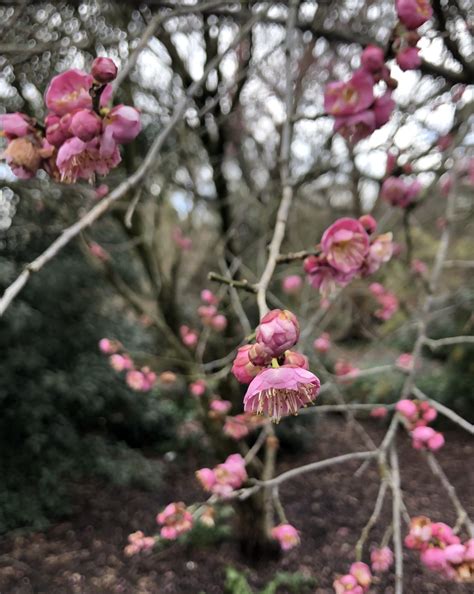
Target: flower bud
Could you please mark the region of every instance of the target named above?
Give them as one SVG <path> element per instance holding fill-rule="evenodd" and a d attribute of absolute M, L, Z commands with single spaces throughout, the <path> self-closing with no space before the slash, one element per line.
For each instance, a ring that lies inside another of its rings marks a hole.
<path fill-rule="evenodd" d="M 97 57 L 93 62 L 91 69 L 91 73 L 93 77 L 97 82 L 102 83 L 107 83 L 112 81 L 116 78 L 117 74 L 117 67 L 113 61 L 109 58 L 103 57 Z"/>
<path fill-rule="evenodd" d="M 274 357 L 277 357 L 296 344 L 299 338 L 300 330 L 298 321 L 296 317 L 291 311 L 276 309 L 271 311 L 263 317 L 256 331 L 256 338 L 257 342 L 267 347 Z"/>

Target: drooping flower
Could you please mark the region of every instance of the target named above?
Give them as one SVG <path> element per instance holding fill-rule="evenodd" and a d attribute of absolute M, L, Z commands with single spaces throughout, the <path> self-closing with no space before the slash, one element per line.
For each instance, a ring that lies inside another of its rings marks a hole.
<path fill-rule="evenodd" d="M 256 341 L 269 349 L 274 357 L 277 357 L 296 344 L 299 338 L 300 330 L 298 321 L 295 315 L 288 310 L 274 309 L 267 313 L 261 320 L 256 332 Z"/>
<path fill-rule="evenodd" d="M 421 65 L 421 59 L 419 55 L 419 49 L 415 47 L 405 47 L 397 52 L 396 57 L 396 61 L 398 65 L 402 71 L 414 70 L 418 69 Z"/>
<path fill-rule="evenodd" d="M 345 274 L 349 274 L 355 272 L 360 269 L 369 250 L 369 238 L 367 233 L 362 225 L 358 220 L 345 217 L 338 220 L 329 227 L 322 236 L 321 245 L 322 250 L 327 259 L 328 263 L 337 270 Z"/>
<path fill-rule="evenodd" d="M 102 83 L 109 83 L 115 79 L 117 75 L 117 67 L 114 62 L 110 58 L 104 57 L 98 57 L 94 59 L 91 68 L 91 73 L 93 77 L 97 82 Z"/>
<path fill-rule="evenodd" d="M 396 0 L 396 9 L 399 18 L 402 22 L 410 31 L 418 28 L 432 17 L 433 11 L 431 6 L 429 0 Z"/>
<path fill-rule="evenodd" d="M 338 116 L 347 116 L 355 114 L 365 110 L 370 107 L 374 100 L 373 91 L 374 80 L 371 74 L 362 69 L 355 72 L 348 82 L 344 82 L 340 81 L 329 83 L 326 87 L 324 95 L 324 107 L 326 112 L 331 115 Z"/>
<path fill-rule="evenodd" d="M 390 568 L 393 563 L 393 553 L 389 547 L 386 546 L 379 549 L 373 549 L 370 556 L 371 558 L 371 567 L 373 571 L 378 572 L 386 572 Z"/>
<path fill-rule="evenodd" d="M 96 173 L 100 175 L 105 175 L 122 160 L 117 145 L 111 154 L 106 157 L 100 154 L 100 142 L 97 137 L 86 143 L 76 137 L 72 137 L 64 142 L 58 151 L 56 163 L 61 175 L 61 181 L 68 183 L 75 183 L 79 178 L 91 181 L 94 179 Z"/>
<path fill-rule="evenodd" d="M 282 289 L 285 294 L 292 295 L 296 294 L 300 291 L 303 282 L 301 276 L 297 275 L 288 275 L 283 278 L 282 285 Z"/>
<path fill-rule="evenodd" d="M 347 574 L 337 579 L 333 582 L 333 587 L 335 591 L 335 594 L 364 594 L 364 589 L 358 584 L 357 580 L 352 574 Z"/>
<path fill-rule="evenodd" d="M 300 544 L 300 538 L 297 530 L 290 524 L 280 524 L 271 529 L 271 535 L 272 537 L 279 542 L 281 549 L 285 551 L 290 550 Z"/>
<path fill-rule="evenodd" d="M 410 549 L 419 550 L 423 550 L 427 548 L 432 537 L 432 523 L 430 519 L 424 516 L 418 516 L 411 519 L 409 528 L 409 532 L 405 538 L 405 546 Z"/>
<path fill-rule="evenodd" d="M 358 583 L 362 588 L 366 589 L 370 586 L 372 579 L 372 575 L 370 569 L 368 565 L 362 562 L 354 562 L 350 567 L 349 573 L 356 578 Z"/>
<path fill-rule="evenodd" d="M 267 368 L 260 372 L 251 382 L 244 397 L 244 411 L 256 414 L 265 414 L 278 423 L 281 417 L 297 413 L 299 409 L 313 402 L 317 395 L 320 387 L 319 379 L 309 371 L 295 366 L 284 365 L 277 368 Z"/>
<path fill-rule="evenodd" d="M 376 125 L 375 113 L 371 110 L 365 110 L 355 114 L 343 116 L 336 116 L 334 123 L 334 131 L 340 133 L 350 144 L 354 144 L 367 137 L 374 132 L 377 126 Z"/>
<path fill-rule="evenodd" d="M 23 179 L 30 179 L 35 175 L 41 164 L 42 158 L 41 151 L 41 147 L 27 137 L 15 138 L 9 142 L 2 156 L 6 160 L 16 177 Z"/>
<path fill-rule="evenodd" d="M 253 345 L 245 345 L 238 348 L 238 351 L 233 363 L 231 371 L 235 378 L 241 383 L 250 383 L 255 376 L 260 372 L 262 368 L 253 364 L 249 358 L 249 352 Z"/>
<path fill-rule="evenodd" d="M 337 287 L 344 287 L 352 280 L 357 273 L 357 269 L 348 273 L 344 273 L 331 266 L 325 256 L 315 256 L 311 255 L 306 258 L 304 262 L 304 269 L 308 276 L 311 286 L 319 290 L 323 298 L 326 299 L 335 291 Z"/>
<path fill-rule="evenodd" d="M 124 554 L 128 556 L 132 556 L 142 551 L 146 551 L 152 549 L 155 544 L 155 539 L 152 537 L 146 537 L 142 531 L 136 531 L 128 536 L 128 540 L 129 544 L 124 548 Z"/>
<path fill-rule="evenodd" d="M 54 77 L 51 81 L 45 94 L 45 103 L 49 110 L 58 115 L 61 116 L 79 109 L 92 109 L 92 98 L 89 92 L 93 82 L 93 77 L 85 72 L 75 69 L 71 69 Z"/>
<path fill-rule="evenodd" d="M 169 503 L 163 511 L 157 515 L 156 520 L 158 524 L 162 526 L 160 533 L 162 538 L 169 540 L 174 540 L 179 536 L 191 530 L 193 525 L 193 515 L 187 510 L 186 506 L 183 502 Z"/>
<path fill-rule="evenodd" d="M 245 461 L 240 454 L 233 454 L 228 457 L 224 463 L 220 464 L 213 469 L 204 468 L 197 471 L 196 476 L 204 489 L 207 491 L 224 498 L 229 497 L 235 489 L 239 489 L 247 479 L 247 473 L 245 467 Z"/>

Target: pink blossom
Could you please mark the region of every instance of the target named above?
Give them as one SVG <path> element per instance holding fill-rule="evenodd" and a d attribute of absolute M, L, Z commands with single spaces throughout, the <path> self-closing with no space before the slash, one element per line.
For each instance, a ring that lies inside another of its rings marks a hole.
<path fill-rule="evenodd" d="M 445 554 L 443 549 L 436 547 L 432 547 L 422 551 L 420 555 L 420 559 L 423 564 L 429 569 L 433 571 L 440 572 L 445 574 L 449 571 L 449 567 L 445 557 Z"/>
<path fill-rule="evenodd" d="M 374 132 L 377 127 L 375 113 L 373 110 L 365 110 L 352 115 L 338 116 L 335 117 L 334 126 L 334 131 L 340 133 L 350 144 L 354 144 L 367 137 Z"/>
<path fill-rule="evenodd" d="M 210 410 L 211 410 L 219 414 L 227 414 L 231 408 L 232 407 L 232 403 L 230 401 L 226 400 L 222 400 L 219 398 L 214 398 L 210 403 Z"/>
<path fill-rule="evenodd" d="M 45 94 L 45 102 L 49 110 L 60 116 L 78 109 L 92 109 L 92 99 L 89 93 L 93 80 L 92 76 L 74 68 L 54 77 L 51 81 Z"/>
<path fill-rule="evenodd" d="M 311 256 L 306 257 L 304 264 L 304 269 L 308 276 L 308 280 L 313 287 L 319 290 L 324 299 L 334 292 L 338 286 L 343 287 L 347 285 L 354 277 L 357 273 L 357 269 L 348 273 L 344 273 L 332 267 L 328 262 L 326 256 Z"/>
<path fill-rule="evenodd" d="M 396 363 L 397 367 L 405 371 L 410 371 L 413 369 L 414 365 L 414 359 L 412 354 L 410 353 L 403 353 L 397 358 Z M 410 402 L 412 401 L 407 401 Z"/>
<path fill-rule="evenodd" d="M 448 545 L 444 550 L 444 554 L 446 561 L 453 565 L 461 564 L 464 561 L 466 552 L 466 545 L 460 544 L 456 544 Z"/>
<path fill-rule="evenodd" d="M 382 287 L 379 283 L 372 283 L 369 287 L 369 289 L 372 293 L 380 306 L 374 313 L 375 317 L 385 321 L 389 320 L 398 310 L 399 306 L 398 300 L 394 293 L 391 292 Z M 375 286 L 377 290 L 375 293 Z"/>
<path fill-rule="evenodd" d="M 371 410 L 370 415 L 371 417 L 375 418 L 379 418 L 381 419 L 387 417 L 388 413 L 388 409 L 385 407 L 376 407 Z"/>
<path fill-rule="evenodd" d="M 100 351 L 104 354 L 113 354 L 117 352 L 121 347 L 120 342 L 106 338 L 103 338 L 98 342 Z"/>
<path fill-rule="evenodd" d="M 422 187 L 420 183 L 416 180 L 410 183 L 405 182 L 401 177 L 389 177 L 383 182 L 381 190 L 381 198 L 393 205 L 405 208 L 411 204 L 418 196 Z"/>
<path fill-rule="evenodd" d="M 45 119 L 46 137 L 49 143 L 58 148 L 69 138 L 72 136 L 70 128 L 72 117 L 70 113 L 68 113 L 61 117 L 55 114 L 48 114 Z"/>
<path fill-rule="evenodd" d="M 260 372 L 262 368 L 253 364 L 249 358 L 249 352 L 253 345 L 245 345 L 237 349 L 238 351 L 233 363 L 231 371 L 236 379 L 241 383 L 250 383 L 255 376 Z"/>
<path fill-rule="evenodd" d="M 335 374 L 340 378 L 348 379 L 357 377 L 360 371 L 357 367 L 353 366 L 349 361 L 343 359 L 339 359 L 335 364 Z"/>
<path fill-rule="evenodd" d="M 193 396 L 198 397 L 199 397 L 205 394 L 207 386 L 205 381 L 203 379 L 199 379 L 190 384 L 190 391 Z"/>
<path fill-rule="evenodd" d="M 349 573 L 356 578 L 358 583 L 361 587 L 365 589 L 369 587 L 371 583 L 372 579 L 372 575 L 370 569 L 368 565 L 362 562 L 354 562 L 350 567 Z"/>
<path fill-rule="evenodd" d="M 411 266 L 411 270 L 416 274 L 423 276 L 428 272 L 428 267 L 425 262 L 419 259 L 414 259 L 412 262 Z"/>
<path fill-rule="evenodd" d="M 140 371 L 132 369 L 128 371 L 125 377 L 126 384 L 133 390 L 138 391 L 144 391 L 145 382 L 146 382 L 144 374 Z"/>
<path fill-rule="evenodd" d="M 357 580 L 352 574 L 347 574 L 337 579 L 333 582 L 333 587 L 336 594 L 364 594 L 364 589 L 358 584 Z"/>
<path fill-rule="evenodd" d="M 410 523 L 409 532 L 405 539 L 405 544 L 409 549 L 422 550 L 426 549 L 432 537 L 432 524 L 430 519 L 424 516 L 418 516 L 411 519 Z"/>
<path fill-rule="evenodd" d="M 141 130 L 141 125 L 139 112 L 135 108 L 124 105 L 118 105 L 111 109 L 107 116 L 104 119 L 104 131 L 101 146 L 101 155 L 108 157 L 112 155 L 117 144 L 125 144 L 134 140 Z"/>
<path fill-rule="evenodd" d="M 286 551 L 292 549 L 300 544 L 300 538 L 298 532 L 292 525 L 288 524 L 281 524 L 274 527 L 271 531 L 271 535 L 274 539 L 278 541 L 282 550 Z"/>
<path fill-rule="evenodd" d="M 0 129 L 9 140 L 16 138 L 23 137 L 33 132 L 33 127 L 30 119 L 27 115 L 17 112 L 13 113 L 5 114 L 0 114 Z"/>
<path fill-rule="evenodd" d="M 338 116 L 347 116 L 355 114 L 365 110 L 373 103 L 373 88 L 374 80 L 372 76 L 362 69 L 355 72 L 349 81 L 345 83 L 341 81 L 329 83 L 326 87 L 324 95 L 324 107 L 326 112 L 331 115 Z"/>
<path fill-rule="evenodd" d="M 309 363 L 308 358 L 304 355 L 300 353 L 293 351 L 289 350 L 284 353 L 284 365 L 291 365 L 299 367 L 308 370 L 309 368 Z"/>
<path fill-rule="evenodd" d="M 208 468 L 202 468 L 195 472 L 196 477 L 204 490 L 210 492 L 216 483 L 216 479 L 215 474 L 213 470 Z"/>
<path fill-rule="evenodd" d="M 459 544 L 460 540 L 454 533 L 453 528 L 445 523 L 441 522 L 436 522 L 431 525 L 432 534 L 432 538 L 438 541 L 444 545 Z"/>
<path fill-rule="evenodd" d="M 337 270 L 345 274 L 357 271 L 362 265 L 369 248 L 369 238 L 367 233 L 364 228 L 358 220 L 349 218 L 341 218 L 334 223 L 324 232 L 321 242 L 321 248 L 329 264 Z"/>
<path fill-rule="evenodd" d="M 15 138 L 9 142 L 1 157 L 5 159 L 15 176 L 21 179 L 27 179 L 31 178 L 35 175 L 41 164 L 42 157 L 40 147 L 25 136 L 19 138 Z"/>
<path fill-rule="evenodd" d="M 185 504 L 181 501 L 176 503 L 170 503 L 156 518 L 157 523 L 162 526 L 160 533 L 163 539 L 173 540 L 182 534 L 191 530 L 193 523 L 193 516 L 186 508 Z"/>
<path fill-rule="evenodd" d="M 366 214 L 359 217 L 359 221 L 367 233 L 368 234 L 370 235 L 375 232 L 375 231 L 377 227 L 377 223 L 373 216 L 369 214 Z"/>
<path fill-rule="evenodd" d="M 381 127 L 386 124 L 389 120 L 392 113 L 395 107 L 395 103 L 391 96 L 391 91 L 387 91 L 385 94 L 380 97 L 375 99 L 373 106 L 373 111 L 375 119 L 375 125 L 377 129 Z"/>
<path fill-rule="evenodd" d="M 417 403 L 418 407 L 418 413 L 420 417 L 418 423 L 419 425 L 422 420 L 423 424 L 429 423 L 433 421 L 437 418 L 437 410 L 433 407 L 426 401 L 422 401 Z"/>
<path fill-rule="evenodd" d="M 299 338 L 300 330 L 298 321 L 295 315 L 288 310 L 274 309 L 267 313 L 261 320 L 256 332 L 256 341 L 271 350 L 273 356 L 277 357 L 296 344 Z"/>
<path fill-rule="evenodd" d="M 415 422 L 418 416 L 418 409 L 416 403 L 412 400 L 407 399 L 403 399 L 398 401 L 395 407 L 396 411 L 398 412 L 410 422 Z"/>
<path fill-rule="evenodd" d="M 246 421 L 247 421 L 247 415 L 243 414 L 232 417 L 227 417 L 224 425 L 223 430 L 224 434 L 231 438 L 235 440 L 239 440 L 244 438 L 248 435 L 250 431 Z"/>
<path fill-rule="evenodd" d="M 99 199 L 105 197 L 109 192 L 109 186 L 105 184 L 100 184 L 95 190 L 95 197 Z"/>
<path fill-rule="evenodd" d="M 289 275 L 283 278 L 282 285 L 282 289 L 285 294 L 292 295 L 297 293 L 300 291 L 303 282 L 301 277 L 298 275 Z"/>
<path fill-rule="evenodd" d="M 394 247 L 392 232 L 386 233 L 373 238 L 370 244 L 369 251 L 366 257 L 363 268 L 363 274 L 373 274 L 379 269 L 382 264 L 387 262 L 392 258 Z"/>
<path fill-rule="evenodd" d="M 373 549 L 370 556 L 371 558 L 371 567 L 373 571 L 380 572 L 386 572 L 390 568 L 393 563 L 393 553 L 389 547 L 386 546 L 379 549 Z"/>
<path fill-rule="evenodd" d="M 263 366 L 265 367 L 269 365 L 273 357 L 273 350 L 269 347 L 263 344 L 257 342 L 257 343 L 252 344 L 248 352 L 248 357 L 250 362 L 254 365 L 259 367 Z"/>
<path fill-rule="evenodd" d="M 382 296 L 385 292 L 385 288 L 379 283 L 374 282 L 370 284 L 369 289 L 371 293 L 375 296 Z"/>
<path fill-rule="evenodd" d="M 421 59 L 419 55 L 419 49 L 415 47 L 406 47 L 397 52 L 396 57 L 396 61 L 398 65 L 402 71 L 415 70 L 419 68 L 421 64 Z"/>
<path fill-rule="evenodd" d="M 116 78 L 117 74 L 117 67 L 114 62 L 110 58 L 102 57 L 97 57 L 93 62 L 91 68 L 91 73 L 93 77 L 97 82 L 102 83 L 108 83 L 112 81 Z"/>
<path fill-rule="evenodd" d="M 216 314 L 211 320 L 211 325 L 213 329 L 219 332 L 223 331 L 227 326 L 228 322 L 226 316 L 222 314 Z"/>
<path fill-rule="evenodd" d="M 406 27 L 410 30 L 416 29 L 419 27 L 431 18 L 433 13 L 429 0 L 396 0 L 396 8 L 399 18 Z"/>
<path fill-rule="evenodd" d="M 198 333 L 194 330 L 190 329 L 187 325 L 182 325 L 179 329 L 181 339 L 184 345 L 192 348 L 196 346 L 199 338 Z"/>
<path fill-rule="evenodd" d="M 284 416 L 297 413 L 299 409 L 313 402 L 316 397 L 320 387 L 320 381 L 316 376 L 307 370 L 293 366 L 284 365 L 280 367 L 264 369 L 251 381 L 244 398 L 244 411 L 256 414 L 264 414 L 278 422 Z"/>
<path fill-rule="evenodd" d="M 384 53 L 383 49 L 377 46 L 372 45 L 368 45 L 363 51 L 361 55 L 361 63 L 363 68 L 370 73 L 375 74 L 381 70 L 384 65 Z"/>
<path fill-rule="evenodd" d="M 217 305 L 219 302 L 219 298 L 211 291 L 207 289 L 205 289 L 201 291 L 201 300 L 205 302 L 206 304 L 211 305 Z"/>
<path fill-rule="evenodd" d="M 88 142 L 100 134 L 102 127 L 102 121 L 95 113 L 89 110 L 83 109 L 77 111 L 72 117 L 70 125 L 70 132 L 84 142 Z"/>
<path fill-rule="evenodd" d="M 328 332 L 324 332 L 314 341 L 313 345 L 314 349 L 319 352 L 324 353 L 328 352 L 331 346 L 330 336 Z"/>
<path fill-rule="evenodd" d="M 72 137 L 63 143 L 58 152 L 56 163 L 61 175 L 61 181 L 68 183 L 74 183 L 80 178 L 90 181 L 94 179 L 96 173 L 100 175 L 106 175 L 112 168 L 116 167 L 121 160 L 120 154 L 117 147 L 107 158 L 100 154 L 100 143 L 98 137 L 86 143 L 76 137 Z"/>
<path fill-rule="evenodd" d="M 125 547 L 124 551 L 125 555 L 130 556 L 134 555 L 142 551 L 146 551 L 152 549 L 155 544 L 155 539 L 152 537 L 145 537 L 143 531 L 136 531 L 128 536 L 128 540 L 129 544 Z"/>
<path fill-rule="evenodd" d="M 445 444 L 444 436 L 430 427 L 426 426 L 418 426 L 411 432 L 412 442 L 412 446 L 416 449 L 425 449 L 433 451 L 439 450 Z"/>
<path fill-rule="evenodd" d="M 233 454 L 228 457 L 224 463 L 218 465 L 212 470 L 207 468 L 201 469 L 196 472 L 196 476 L 204 489 L 217 495 L 224 498 L 228 497 L 236 489 L 240 488 L 247 479 L 247 473 L 245 467 L 245 462 L 243 458 L 240 454 Z"/>
<path fill-rule="evenodd" d="M 215 305 L 202 305 L 198 307 L 197 312 L 201 319 L 204 324 L 210 325 L 212 319 L 217 313 L 217 309 Z"/>
<path fill-rule="evenodd" d="M 112 354 L 109 359 L 109 362 L 111 366 L 115 371 L 119 372 L 130 369 L 133 367 L 132 361 L 128 355 Z"/>

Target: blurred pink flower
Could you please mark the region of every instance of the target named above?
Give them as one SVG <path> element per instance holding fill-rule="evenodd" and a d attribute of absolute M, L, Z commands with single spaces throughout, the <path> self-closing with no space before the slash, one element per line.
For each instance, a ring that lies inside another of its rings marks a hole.
<path fill-rule="evenodd" d="M 204 468 L 197 471 L 196 476 L 204 489 L 205 490 L 221 497 L 226 498 L 236 489 L 240 488 L 247 479 L 247 473 L 245 467 L 245 462 L 243 458 L 240 454 L 233 454 L 228 457 L 224 463 L 220 464 L 213 469 Z"/>
<path fill-rule="evenodd" d="M 128 355 L 116 354 L 112 354 L 109 359 L 109 362 L 111 366 L 115 371 L 119 372 L 133 368 L 133 363 L 131 359 Z"/>
<path fill-rule="evenodd" d="M 102 127 L 102 121 L 97 114 L 89 110 L 81 109 L 76 112 L 72 117 L 69 128 L 72 135 L 77 137 L 84 142 L 88 142 L 101 133 Z"/>
<path fill-rule="evenodd" d="M 390 568 L 393 563 L 393 553 L 389 547 L 386 546 L 379 549 L 373 549 L 370 556 L 371 558 L 371 567 L 373 571 L 380 572 L 386 572 Z"/>
<path fill-rule="evenodd" d="M 435 431 L 433 428 L 426 426 L 417 426 L 411 433 L 412 441 L 412 445 L 415 449 L 437 451 L 444 445 L 445 441 L 443 434 Z"/>
<path fill-rule="evenodd" d="M 196 397 L 199 397 L 205 394 L 207 387 L 206 383 L 203 379 L 199 379 L 191 383 L 189 387 L 191 394 Z"/>
<path fill-rule="evenodd" d="M 414 365 L 414 358 L 412 354 L 410 353 L 403 353 L 397 358 L 396 362 L 396 366 L 403 370 L 407 371 L 411 371 L 413 369 Z"/>
<path fill-rule="evenodd" d="M 383 418 L 387 417 L 388 413 L 388 409 L 385 407 L 376 407 L 371 410 L 370 415 L 371 417 L 376 418 Z"/>
<path fill-rule="evenodd" d="M 163 539 L 173 540 L 182 534 L 191 530 L 193 525 L 193 515 L 186 509 L 186 505 L 182 502 L 177 502 L 168 504 L 165 508 L 156 518 L 157 523 L 162 526 L 160 533 Z"/>
<path fill-rule="evenodd" d="M 250 431 L 247 422 L 247 415 L 242 414 L 231 417 L 227 417 L 224 425 L 223 430 L 224 434 L 231 438 L 235 440 L 239 440 L 244 438 L 248 435 Z"/>
<path fill-rule="evenodd" d="M 407 47 L 398 51 L 396 55 L 396 61 L 398 65 L 402 71 L 415 70 L 419 68 L 421 64 L 421 59 L 419 55 L 419 50 L 415 47 Z"/>
<path fill-rule="evenodd" d="M 298 275 L 288 275 L 283 278 L 282 285 L 282 289 L 284 293 L 290 295 L 297 294 L 301 289 L 303 282 L 302 278 Z"/>
<path fill-rule="evenodd" d="M 223 331 L 227 326 L 228 322 L 226 316 L 222 314 L 218 314 L 211 318 L 211 325 L 213 329 L 219 332 Z"/>
<path fill-rule="evenodd" d="M 71 69 L 52 78 L 45 94 L 45 103 L 49 110 L 60 116 L 79 109 L 92 109 L 92 99 L 89 93 L 93 80 L 92 76 L 82 71 L 75 69 Z"/>
<path fill-rule="evenodd" d="M 385 60 L 384 57 L 384 53 L 383 49 L 377 46 L 372 45 L 368 45 L 363 51 L 361 55 L 361 63 L 363 68 L 370 73 L 374 74 L 380 71 L 384 65 Z"/>
<path fill-rule="evenodd" d="M 117 67 L 111 58 L 103 57 L 98 57 L 94 59 L 91 68 L 91 73 L 93 77 L 97 82 L 102 83 L 108 83 L 112 81 L 116 78 L 117 74 Z"/>
<path fill-rule="evenodd" d="M 155 539 L 152 537 L 145 537 L 143 531 L 136 531 L 128 536 L 128 540 L 129 544 L 125 547 L 124 552 L 125 555 L 130 556 L 134 555 L 142 551 L 146 551 L 152 549 L 155 544 Z"/>
<path fill-rule="evenodd" d="M 253 345 L 245 345 L 238 348 L 237 354 L 233 362 L 231 371 L 236 379 L 241 383 L 250 383 L 255 376 L 260 372 L 262 368 L 253 364 L 249 358 L 249 352 Z"/>
<path fill-rule="evenodd" d="M 355 72 L 348 82 L 339 81 L 330 83 L 326 86 L 324 94 L 324 107 L 326 112 L 331 115 L 338 116 L 349 116 L 365 110 L 374 102 L 373 91 L 374 80 L 372 75 L 361 69 Z"/>
<path fill-rule="evenodd" d="M 205 289 L 203 290 L 202 290 L 200 295 L 202 301 L 209 305 L 216 305 L 219 303 L 219 299 L 211 290 Z"/>
<path fill-rule="evenodd" d="M 295 351 L 287 350 L 284 354 L 284 358 L 283 365 L 291 365 L 299 367 L 308 370 L 309 368 L 309 363 L 308 358 L 304 355 Z"/>
<path fill-rule="evenodd" d="M 375 232 L 375 231 L 377 227 L 377 223 L 375 219 L 372 215 L 368 214 L 366 214 L 359 217 L 359 221 L 367 233 L 370 235 Z"/>
<path fill-rule="evenodd" d="M 313 343 L 313 345 L 314 349 L 319 352 L 324 353 L 328 352 L 331 346 L 330 336 L 328 332 L 323 332 L 318 338 L 317 337 Z"/>
<path fill-rule="evenodd" d="M 362 562 L 354 562 L 350 567 L 349 573 L 356 578 L 359 585 L 365 590 L 370 586 L 372 579 L 372 575 L 370 569 L 368 565 Z"/>
<path fill-rule="evenodd" d="M 264 414 L 278 422 L 284 416 L 297 413 L 299 409 L 313 402 L 317 395 L 320 387 L 319 379 L 312 373 L 299 367 L 285 365 L 280 367 L 264 369 L 251 381 L 244 398 L 244 411 L 256 414 Z"/>
<path fill-rule="evenodd" d="M 349 218 L 341 218 L 334 223 L 324 232 L 321 242 L 321 248 L 329 264 L 338 271 L 345 274 L 357 271 L 362 265 L 369 248 L 369 238 L 367 233 L 364 228 L 358 220 Z"/>
<path fill-rule="evenodd" d="M 271 535 L 274 539 L 278 541 L 282 550 L 286 551 L 292 549 L 300 544 L 300 538 L 298 532 L 292 525 L 288 524 L 281 524 L 274 527 L 271 531 Z"/>
<path fill-rule="evenodd" d="M 410 30 L 416 29 L 426 22 L 432 17 L 433 11 L 431 6 L 429 0 L 396 0 L 396 8 L 399 18 L 406 27 Z"/>
<path fill-rule="evenodd" d="M 25 136 L 33 132 L 34 128 L 29 117 L 23 113 L 15 112 L 16 113 L 0 114 L 0 131 L 2 131 L 8 140 L 12 140 L 12 139 Z"/>

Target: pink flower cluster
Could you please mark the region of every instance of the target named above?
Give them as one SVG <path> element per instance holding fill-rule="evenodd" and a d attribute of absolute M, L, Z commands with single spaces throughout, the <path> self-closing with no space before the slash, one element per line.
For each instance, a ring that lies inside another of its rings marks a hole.
<path fill-rule="evenodd" d="M 375 317 L 381 320 L 386 321 L 392 318 L 399 308 L 399 302 L 395 294 L 387 290 L 379 283 L 372 283 L 368 288 L 380 306 L 374 313 Z"/>
<path fill-rule="evenodd" d="M 420 67 L 421 61 L 418 48 L 416 47 L 420 37 L 416 30 L 432 17 L 433 12 L 429 0 L 396 0 L 396 8 L 400 23 L 396 28 L 392 48 L 396 56 L 396 61 L 398 65 L 403 71 L 416 69 Z"/>
<path fill-rule="evenodd" d="M 394 86 L 394 82 L 390 77 L 389 71 L 385 64 L 384 51 L 376 46 L 369 45 L 364 50 L 361 57 L 361 68 L 355 71 L 350 79 L 346 82 L 339 81 L 330 83 L 326 86 L 324 97 L 324 109 L 329 114 L 335 116 L 334 130 L 338 132 L 353 145 L 387 123 L 394 108 L 395 104 L 391 97 L 391 90 L 386 90 L 384 94 L 378 97 L 374 96 L 374 85 L 380 81 L 384 81 L 389 88 Z"/>
<path fill-rule="evenodd" d="M 91 74 L 73 68 L 52 78 L 45 95 L 45 101 L 48 111 L 43 126 L 38 125 L 36 121 L 21 113 L 7 114 L 0 117 L 0 127 L 9 142 L 3 156 L 17 177 L 24 179 L 33 177 L 41 167 L 52 177 L 65 183 L 74 183 L 79 179 L 84 179 L 92 183 L 97 175 L 106 175 L 121 162 L 119 145 L 129 143 L 139 134 L 141 127 L 139 112 L 131 106 L 121 105 L 112 108 L 107 107 L 112 95 L 112 87 L 108 83 L 116 77 L 117 69 L 113 61 L 107 58 L 97 58 L 92 65 Z"/>
<path fill-rule="evenodd" d="M 128 540 L 129 544 L 124 548 L 124 554 L 128 556 L 132 556 L 141 552 L 150 550 L 154 547 L 155 543 L 155 537 L 146 537 L 142 531 L 136 531 L 128 536 Z"/>
<path fill-rule="evenodd" d="M 381 188 L 380 195 L 384 200 L 393 206 L 404 208 L 411 206 L 419 197 L 422 187 L 421 183 L 416 179 L 412 181 L 407 181 L 403 178 L 398 176 L 390 176 L 384 180 Z"/>
<path fill-rule="evenodd" d="M 247 474 L 245 466 L 245 461 L 240 454 L 233 454 L 227 457 L 225 462 L 220 464 L 213 469 L 205 468 L 196 471 L 196 476 L 204 490 L 212 493 L 222 498 L 226 498 L 230 496 L 234 490 L 240 488 L 247 479 Z"/>
<path fill-rule="evenodd" d="M 156 373 L 152 371 L 146 366 L 136 369 L 132 359 L 123 349 L 123 345 L 118 341 L 113 340 L 106 338 L 99 340 L 99 349 L 104 354 L 109 355 L 109 362 L 112 368 L 117 372 L 126 371 L 125 380 L 130 388 L 136 391 L 149 392 L 154 386 L 157 379 Z"/>
<path fill-rule="evenodd" d="M 392 233 L 376 236 L 372 235 L 376 227 L 376 221 L 369 215 L 365 215 L 359 219 L 347 218 L 340 218 L 328 228 L 323 234 L 319 248 L 321 254 L 308 256 L 304 262 L 304 269 L 311 285 L 319 290 L 325 299 L 334 291 L 337 286 L 343 287 L 350 283 L 357 275 L 366 276 L 377 271 L 383 263 L 389 261 L 393 252 Z"/>
<path fill-rule="evenodd" d="M 410 433 L 412 440 L 412 446 L 417 449 L 436 451 L 444 445 L 445 441 L 443 434 L 434 430 L 433 428 L 426 426 L 437 418 L 437 410 L 425 401 L 402 399 L 396 405 L 396 410 L 404 419 L 405 424 Z"/>
<path fill-rule="evenodd" d="M 180 336 L 182 341 L 184 345 L 190 348 L 194 348 L 197 344 L 199 339 L 199 333 L 195 330 L 192 329 L 186 325 L 181 325 L 179 329 Z"/>
<path fill-rule="evenodd" d="M 299 323 L 295 315 L 287 310 L 274 309 L 264 316 L 256 330 L 256 343 L 239 348 L 231 370 L 239 382 L 249 384 L 244 400 L 244 412 L 267 415 L 277 422 L 284 416 L 297 413 L 300 408 L 312 403 L 316 397 L 320 387 L 319 379 L 308 370 L 308 359 L 303 355 L 289 349 L 297 343 L 300 333 Z"/>
<path fill-rule="evenodd" d="M 443 522 L 432 522 L 428 517 L 420 516 L 411 519 L 409 532 L 405 539 L 405 544 L 407 548 L 420 551 L 421 562 L 429 569 L 442 575 L 446 578 L 454 581 L 471 583 L 474 579 L 474 538 L 462 543 L 459 537 L 455 535 L 452 528 Z"/>
<path fill-rule="evenodd" d="M 167 505 L 163 511 L 157 515 L 156 520 L 161 527 L 160 536 L 167 540 L 174 540 L 183 534 L 191 530 L 193 526 L 193 516 L 188 510 L 183 502 L 174 502 Z"/>
<path fill-rule="evenodd" d="M 371 558 L 371 565 L 372 571 L 377 572 L 386 572 L 392 566 L 393 562 L 393 553 L 389 547 L 386 546 L 379 549 L 373 549 L 370 556 Z"/>
<path fill-rule="evenodd" d="M 336 594 L 362 594 L 367 593 L 372 582 L 372 575 L 369 566 L 362 562 L 357 562 L 352 564 L 348 573 L 340 577 L 334 581 L 333 586 Z"/>
<path fill-rule="evenodd" d="M 203 301 L 203 305 L 199 306 L 197 312 L 204 326 L 207 326 L 217 331 L 223 331 L 227 326 L 227 318 L 222 314 L 218 314 L 217 307 L 219 301 L 218 297 L 211 291 L 206 289 L 201 292 L 201 300 Z"/>
<path fill-rule="evenodd" d="M 285 551 L 290 550 L 300 544 L 300 538 L 297 530 L 290 524 L 286 523 L 287 524 L 280 524 L 271 529 L 271 535 L 274 539 L 278 541 L 282 550 Z"/>

